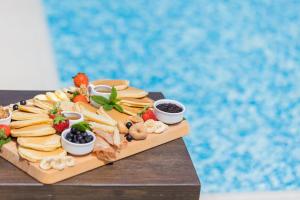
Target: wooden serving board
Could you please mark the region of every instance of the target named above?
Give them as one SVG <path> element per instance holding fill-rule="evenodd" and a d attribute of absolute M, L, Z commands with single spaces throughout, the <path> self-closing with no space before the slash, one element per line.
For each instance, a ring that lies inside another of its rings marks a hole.
<path fill-rule="evenodd" d="M 99 167 L 107 164 L 110 162 L 103 161 L 98 159 L 93 153 L 83 156 L 73 156 L 76 163 L 74 167 L 68 167 L 61 171 L 55 170 L 54 169 L 48 170 L 43 170 L 39 167 L 39 163 L 33 163 L 23 159 L 20 157 L 17 151 L 17 145 L 16 141 L 13 141 L 4 145 L 1 150 L 0 155 L 2 157 L 34 178 L 42 183 L 47 184 L 52 184 L 66 179 L 88 171 Z M 133 141 L 128 143 L 128 145 L 117 154 L 117 158 L 113 162 L 122 159 L 160 145 L 179 138 L 187 134 L 189 130 L 188 122 L 185 120 L 175 125 L 170 125 L 168 130 L 161 134 L 149 134 L 147 139 L 139 141 Z M 125 120 L 128 116 L 124 114 L 120 113 L 116 111 L 110 111 L 108 114 L 116 120 Z"/>

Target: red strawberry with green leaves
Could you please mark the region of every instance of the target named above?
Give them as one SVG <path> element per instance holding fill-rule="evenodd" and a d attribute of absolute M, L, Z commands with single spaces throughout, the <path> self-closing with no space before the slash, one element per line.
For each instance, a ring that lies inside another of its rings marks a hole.
<path fill-rule="evenodd" d="M 55 130 L 59 133 L 62 133 L 65 129 L 69 128 L 69 120 L 62 116 L 62 115 L 59 115 L 55 116 L 53 123 L 53 126 Z"/>
<path fill-rule="evenodd" d="M 61 113 L 61 111 L 58 104 L 54 106 L 54 108 L 49 111 L 49 116 L 52 120 L 53 119 L 57 116 L 55 115 L 60 115 Z"/>
<path fill-rule="evenodd" d="M 148 121 L 146 120 L 152 119 L 156 121 L 157 121 L 156 115 L 154 113 L 152 109 L 147 109 L 147 110 L 141 113 L 141 117 L 142 117 L 144 121 Z"/>

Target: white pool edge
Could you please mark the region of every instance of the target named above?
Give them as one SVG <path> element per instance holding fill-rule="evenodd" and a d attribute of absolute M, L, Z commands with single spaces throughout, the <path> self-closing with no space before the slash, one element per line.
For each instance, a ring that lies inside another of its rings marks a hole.
<path fill-rule="evenodd" d="M 14 0 L 2 0 L 0 3 L 0 22 L 1 28 L 0 41 L 1 45 L 0 50 L 1 57 L 0 64 L 0 70 L 2 75 L 0 81 L 0 89 L 31 90 L 37 90 L 54 89 L 59 87 L 59 81 L 49 32 L 45 14 L 41 0 L 28 0 L 24 1 Z"/>

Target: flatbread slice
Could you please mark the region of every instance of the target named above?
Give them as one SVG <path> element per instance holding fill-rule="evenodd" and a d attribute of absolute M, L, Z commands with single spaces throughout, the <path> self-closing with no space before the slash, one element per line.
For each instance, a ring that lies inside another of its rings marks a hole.
<path fill-rule="evenodd" d="M 116 121 L 111 119 L 111 118 L 106 117 L 105 115 L 101 115 L 91 112 L 87 110 L 83 109 L 84 110 L 81 110 L 82 115 L 83 113 L 84 118 L 90 121 L 96 122 L 98 123 L 107 125 L 112 126 L 116 126 L 117 124 L 117 122 Z"/>
<path fill-rule="evenodd" d="M 90 125 L 93 130 L 97 130 L 110 133 L 111 135 L 114 131 L 115 127 L 113 126 L 106 125 L 94 122 L 89 122 Z"/>
<path fill-rule="evenodd" d="M 16 129 L 12 129 L 11 131 L 11 135 L 14 137 L 35 137 L 49 135 L 56 133 L 55 129 L 50 125 L 48 124 L 38 124 L 40 125 L 35 125 L 22 128 Z"/>
<path fill-rule="evenodd" d="M 27 120 L 39 118 L 48 118 L 48 115 L 46 114 L 42 114 L 30 113 L 18 111 L 16 110 L 17 111 L 13 111 L 12 114 L 12 119 L 15 120 Z"/>
<path fill-rule="evenodd" d="M 36 99 L 33 99 L 33 105 L 37 107 L 48 111 L 52 109 L 53 109 L 54 105 L 53 103 L 49 101 L 45 101 Z"/>
<path fill-rule="evenodd" d="M 133 98 L 142 98 L 147 96 L 148 94 L 149 93 L 145 91 L 137 88 L 129 87 L 128 88 L 124 90 L 118 91 L 118 98 L 130 97 Z"/>
<path fill-rule="evenodd" d="M 58 148 L 61 147 L 60 136 L 56 134 L 54 134 L 49 136 L 33 137 L 18 137 L 17 142 L 17 143 L 23 147 L 41 151 L 53 151 Z"/>
<path fill-rule="evenodd" d="M 124 105 L 122 105 L 123 111 L 124 113 L 129 115 L 134 116 L 138 114 L 138 113 L 142 111 L 142 108 L 137 108 Z"/>
<path fill-rule="evenodd" d="M 45 158 L 50 157 L 55 157 L 66 156 L 66 154 L 67 154 L 65 150 L 61 148 L 55 149 L 57 150 L 47 152 L 43 151 L 39 151 L 27 148 L 25 148 L 21 146 L 18 147 L 18 152 L 21 157 L 31 162 L 38 162 Z"/>
<path fill-rule="evenodd" d="M 30 126 L 40 124 L 52 124 L 53 120 L 48 117 L 49 118 L 38 118 L 27 120 L 19 121 L 15 121 L 11 122 L 10 127 L 14 129 L 17 128 L 21 128 Z"/>
<path fill-rule="evenodd" d="M 128 88 L 128 87 L 130 83 L 128 80 L 95 80 L 97 81 L 93 81 L 92 84 L 97 85 L 106 85 L 111 87 L 113 86 L 118 90 L 123 90 L 127 88 Z"/>
<path fill-rule="evenodd" d="M 33 106 L 21 105 L 19 105 L 19 110 L 21 111 L 33 113 L 42 114 L 48 114 L 48 111 L 46 110 L 41 109 Z"/>
<path fill-rule="evenodd" d="M 142 108 L 146 106 L 151 107 L 152 107 L 153 103 L 153 101 L 147 98 L 145 98 L 139 99 L 126 97 L 121 99 L 120 104 L 125 105 L 131 107 L 140 107 Z"/>

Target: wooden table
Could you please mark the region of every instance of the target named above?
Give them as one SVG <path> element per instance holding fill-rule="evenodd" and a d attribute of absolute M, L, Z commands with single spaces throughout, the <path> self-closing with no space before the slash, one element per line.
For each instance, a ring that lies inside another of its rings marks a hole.
<path fill-rule="evenodd" d="M 161 199 L 168 200 L 194 200 L 199 199 L 200 191 L 200 183 L 197 176 L 189 155 L 182 139 L 179 139 L 144 152 L 116 162 L 112 165 L 108 165 L 82 174 L 56 184 L 50 185 L 44 185 L 38 182 L 5 160 L 0 157 L 0 199 L 28 199 L 32 200 L 37 199 L 70 199 L 74 200 L 79 199 L 87 199 L 108 200 L 117 199 L 144 200 L 153 199 L 157 200 Z M 45 91 L 8 91 L 0 90 L 0 105 L 5 105 L 25 99 L 29 99 L 35 95 Z M 150 93 L 150 97 L 154 99 L 159 99 L 164 97 L 161 93 Z"/>

